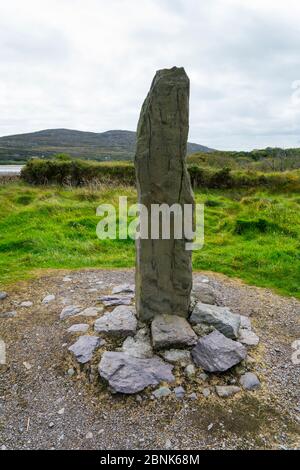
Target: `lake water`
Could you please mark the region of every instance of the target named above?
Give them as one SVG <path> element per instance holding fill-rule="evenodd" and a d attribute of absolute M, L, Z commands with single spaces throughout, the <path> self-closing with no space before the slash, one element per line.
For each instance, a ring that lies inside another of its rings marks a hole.
<path fill-rule="evenodd" d="M 21 170 L 23 167 L 23 165 L 0 165 L 0 175 L 7 174 L 20 174 Z"/>

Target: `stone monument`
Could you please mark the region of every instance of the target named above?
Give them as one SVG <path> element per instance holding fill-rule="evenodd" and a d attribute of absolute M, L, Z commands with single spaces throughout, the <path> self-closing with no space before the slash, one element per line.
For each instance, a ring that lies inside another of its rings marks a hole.
<path fill-rule="evenodd" d="M 138 196 L 138 202 L 143 204 L 148 210 L 148 219 L 149 239 L 136 239 L 136 307 L 139 318 L 143 321 L 149 321 L 159 314 L 175 315 L 187 318 L 190 300 L 192 281 L 191 251 L 186 250 L 186 244 L 187 240 L 183 237 L 178 240 L 174 235 L 174 227 L 176 223 L 171 212 L 171 227 L 169 239 L 151 239 L 151 223 L 150 216 L 152 204 L 167 204 L 170 208 L 175 202 L 183 208 L 184 204 L 194 204 L 193 194 L 186 166 L 186 156 L 189 121 L 189 79 L 184 69 L 175 67 L 169 69 L 159 70 L 154 77 L 151 87 L 142 107 L 138 124 L 135 162 Z"/>

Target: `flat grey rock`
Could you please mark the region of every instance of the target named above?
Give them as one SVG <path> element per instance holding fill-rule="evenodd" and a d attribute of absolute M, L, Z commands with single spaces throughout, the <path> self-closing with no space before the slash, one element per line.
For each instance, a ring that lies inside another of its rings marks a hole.
<path fill-rule="evenodd" d="M 229 338 L 236 339 L 238 336 L 240 325 L 240 315 L 232 313 L 229 309 L 225 307 L 221 307 L 197 302 L 193 310 L 189 321 L 193 324 L 197 324 L 201 323 L 215 327 L 219 331 Z"/>
<path fill-rule="evenodd" d="M 216 304 L 217 300 L 215 292 L 211 286 L 204 284 L 201 282 L 197 282 L 193 284 L 192 294 L 196 299 L 196 300 L 201 302 L 205 304 L 209 304 L 213 305 Z"/>
<path fill-rule="evenodd" d="M 180 399 L 184 398 L 185 394 L 185 389 L 181 386 L 179 386 L 174 388 L 174 391 L 176 398 Z"/>
<path fill-rule="evenodd" d="M 60 320 L 63 320 L 71 316 L 73 316 L 79 313 L 82 309 L 82 307 L 75 305 L 68 305 L 70 306 L 66 306 L 62 311 L 60 315 Z"/>
<path fill-rule="evenodd" d="M 261 384 L 258 378 L 255 374 L 251 372 L 247 372 L 240 377 L 240 382 L 243 388 L 250 391 L 259 389 L 261 386 Z"/>
<path fill-rule="evenodd" d="M 94 351 L 103 343 L 102 339 L 96 336 L 92 336 L 84 335 L 79 338 L 73 345 L 68 348 L 69 351 L 73 353 L 78 362 L 83 364 L 89 362 L 91 359 Z"/>
<path fill-rule="evenodd" d="M 132 336 L 135 334 L 137 327 L 137 320 L 132 307 L 118 306 L 111 312 L 106 313 L 101 317 L 95 321 L 94 328 L 96 332 L 120 336 Z"/>
<path fill-rule="evenodd" d="M 99 313 L 103 312 L 103 307 L 90 307 L 83 310 L 75 316 L 95 317 L 99 315 Z"/>
<path fill-rule="evenodd" d="M 20 307 L 26 308 L 30 308 L 33 304 L 33 302 L 29 301 L 23 301 L 22 303 L 21 301 Z"/>
<path fill-rule="evenodd" d="M 156 356 L 147 359 L 141 358 L 136 358 L 128 355 L 122 352 L 105 352 L 102 357 L 99 366 L 99 373 L 102 378 L 108 381 L 109 385 L 117 392 L 128 394 L 136 393 L 151 385 L 158 385 L 161 381 L 170 382 L 175 380 L 172 371 L 173 366 L 166 364 L 163 360 Z"/>
<path fill-rule="evenodd" d="M 241 391 L 241 388 L 237 386 L 231 385 L 227 386 L 215 386 L 217 394 L 219 397 L 226 398 L 231 396 Z"/>
<path fill-rule="evenodd" d="M 198 342 L 191 352 L 195 364 L 202 367 L 205 371 L 214 372 L 221 372 L 226 371 L 246 358 L 247 352 L 246 348 L 239 342 L 231 340 L 218 331 L 215 331 L 204 337 L 200 338 Z"/>
<path fill-rule="evenodd" d="M 254 332 L 247 329 L 245 329 L 241 328 L 239 331 L 239 342 L 240 342 L 245 345 L 251 347 L 257 346 L 259 342 L 259 338 Z"/>
<path fill-rule="evenodd" d="M 3 299 L 7 298 L 8 294 L 6 292 L 2 291 L 0 293 L 0 300 L 5 300 Z"/>
<path fill-rule="evenodd" d="M 15 311 L 9 311 L 7 312 L 0 312 L 0 318 L 14 318 L 17 314 L 17 312 Z"/>
<path fill-rule="evenodd" d="M 180 365 L 185 366 L 191 363 L 191 355 L 189 350 L 179 349 L 173 349 L 169 350 L 163 351 L 161 355 L 162 355 L 163 359 L 170 363 L 175 364 L 179 363 Z"/>
<path fill-rule="evenodd" d="M 42 301 L 42 304 L 48 304 L 53 301 L 55 300 L 55 295 L 51 294 L 47 295 Z"/>
<path fill-rule="evenodd" d="M 74 333 L 81 332 L 85 333 L 89 328 L 89 325 L 84 323 L 79 323 L 81 324 L 75 324 L 68 328 L 67 331 L 67 332 Z"/>
<path fill-rule="evenodd" d="M 120 284 L 122 285 L 115 286 L 112 290 L 112 294 L 129 293 L 134 293 L 135 291 L 135 285 L 133 284 Z"/>
<path fill-rule="evenodd" d="M 125 305 L 129 305 L 132 303 L 133 295 L 131 294 L 127 294 L 125 295 L 105 295 L 98 298 L 98 300 L 104 304 L 104 306 L 109 307 L 114 306 Z"/>
<path fill-rule="evenodd" d="M 172 346 L 183 347 L 194 345 L 197 341 L 197 336 L 185 318 L 174 315 L 166 315 L 157 315 L 152 322 L 151 325 L 152 340 L 154 349 L 165 349 Z"/>
<path fill-rule="evenodd" d="M 146 329 L 140 329 L 134 337 L 128 336 L 125 340 L 122 346 L 122 351 L 127 354 L 134 357 L 141 358 L 148 358 L 153 356 L 153 351 L 150 338 Z"/>
<path fill-rule="evenodd" d="M 156 398 L 162 398 L 167 396 L 171 394 L 171 392 L 170 388 L 166 386 L 163 386 L 153 391 L 152 395 Z"/>
<path fill-rule="evenodd" d="M 240 315 L 240 320 L 241 320 L 240 324 L 240 328 L 250 330 L 252 329 L 251 323 L 251 319 L 249 317 L 242 315 Z"/>

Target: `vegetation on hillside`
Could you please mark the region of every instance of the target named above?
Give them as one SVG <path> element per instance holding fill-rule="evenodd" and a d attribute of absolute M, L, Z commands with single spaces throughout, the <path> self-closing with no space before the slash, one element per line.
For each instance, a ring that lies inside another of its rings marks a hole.
<path fill-rule="evenodd" d="M 23 169 L 21 175 L 24 180 L 29 183 L 42 185 L 49 184 L 59 184 L 76 186 L 80 186 L 90 183 L 104 184 L 109 183 L 114 184 L 135 185 L 135 171 L 132 163 L 128 162 L 109 162 L 103 163 L 91 162 L 80 160 L 72 160 L 68 158 L 57 158 L 52 160 L 31 159 Z M 194 164 L 189 164 L 188 167 L 193 188 L 244 188 L 257 187 L 274 188 L 292 191 L 300 191 L 300 170 L 287 172 L 267 173 L 257 172 L 246 170 L 232 170 L 229 168 L 217 168 L 205 166 L 204 167 Z"/>
<path fill-rule="evenodd" d="M 76 188 L 68 188 L 60 186 L 31 186 L 25 183 L 13 183 L 0 186 L 0 283 L 5 284 L 29 277 L 34 269 L 49 268 L 118 267 L 133 267 L 135 256 L 134 242 L 130 240 L 99 240 L 96 235 L 96 226 L 100 219 L 96 215 L 96 207 L 102 203 L 113 203 L 117 207 L 119 195 L 127 195 L 129 204 L 136 202 L 136 193 L 133 187 L 102 185 L 100 189 L 92 185 Z M 205 203 L 205 244 L 203 249 L 193 254 L 193 266 L 195 270 L 209 270 L 223 273 L 240 278 L 255 285 L 274 288 L 283 293 L 293 295 L 300 298 L 300 200 L 299 193 L 272 191 L 260 188 L 244 189 L 204 189 L 196 192 L 196 201 Z"/>

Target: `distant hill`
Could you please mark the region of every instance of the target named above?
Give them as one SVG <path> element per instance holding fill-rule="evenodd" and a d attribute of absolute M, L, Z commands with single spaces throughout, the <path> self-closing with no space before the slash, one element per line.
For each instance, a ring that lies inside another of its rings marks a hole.
<path fill-rule="evenodd" d="M 0 161 L 24 161 L 34 156 L 38 157 L 45 156 L 45 157 L 59 153 L 66 153 L 72 156 L 101 161 L 106 160 L 130 160 L 133 158 L 136 139 L 136 133 L 132 131 L 120 130 L 112 130 L 101 133 L 88 132 L 65 129 L 52 129 L 35 132 L 8 136 L 0 138 Z M 188 143 L 187 155 L 197 152 L 209 152 L 213 149 L 194 143 Z"/>

